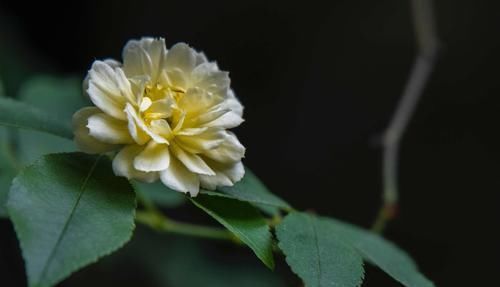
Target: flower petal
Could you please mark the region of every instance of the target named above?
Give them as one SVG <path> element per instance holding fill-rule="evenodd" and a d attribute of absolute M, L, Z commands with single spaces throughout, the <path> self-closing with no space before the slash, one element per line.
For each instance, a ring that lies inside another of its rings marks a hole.
<path fill-rule="evenodd" d="M 128 120 L 128 125 L 129 131 L 132 137 L 139 145 L 143 145 L 147 142 L 149 138 L 152 138 L 155 142 L 159 143 L 168 144 L 167 140 L 159 135 L 151 131 L 142 118 L 131 104 L 127 103 L 125 110 Z"/>
<path fill-rule="evenodd" d="M 79 150 L 88 153 L 93 154 L 102 153 L 115 150 L 119 148 L 119 146 L 110 144 L 104 143 L 91 136 L 87 127 L 89 117 L 103 112 L 97 108 L 93 107 L 85 107 L 76 112 L 73 116 L 72 121 L 73 128 L 75 136 L 74 139 L 75 143 Z"/>
<path fill-rule="evenodd" d="M 239 162 L 238 162 L 233 165 L 231 165 L 222 170 L 223 173 L 231 179 L 233 183 L 235 183 L 241 180 L 243 177 L 245 173 L 244 165 L 243 165 L 241 161 Z"/>
<path fill-rule="evenodd" d="M 191 75 L 191 87 L 196 87 L 201 88 L 211 93 L 214 93 L 223 96 L 227 94 L 230 84 L 229 73 L 224 71 L 220 71 L 216 63 L 212 62 L 208 62 L 200 65 L 196 67 L 193 71 Z"/>
<path fill-rule="evenodd" d="M 173 99 L 171 98 L 167 98 L 165 99 L 157 100 L 152 102 L 151 106 L 148 109 L 146 114 L 148 118 L 155 118 L 159 119 L 162 118 L 166 118 L 172 115 L 172 107 L 175 103 Z"/>
<path fill-rule="evenodd" d="M 230 109 L 234 112 L 241 116 L 243 115 L 243 111 L 244 109 L 243 105 L 242 105 L 235 95 L 233 90 L 229 88 L 226 100 L 224 101 L 224 105 L 225 107 Z"/>
<path fill-rule="evenodd" d="M 121 67 L 122 64 L 119 62 L 113 59 L 104 59 L 103 62 L 107 64 L 112 68 L 114 69 L 118 67 Z M 85 95 L 87 95 L 88 97 L 87 91 L 89 87 L 89 79 L 90 77 L 88 73 L 87 74 L 83 81 L 82 86 L 82 91 L 84 91 Z"/>
<path fill-rule="evenodd" d="M 215 190 L 217 186 L 232 186 L 243 178 L 245 172 L 244 167 L 241 161 L 233 164 L 227 165 L 223 165 L 209 161 L 209 163 L 217 174 L 213 176 L 200 175 L 200 182 L 202 187 L 211 190 Z"/>
<path fill-rule="evenodd" d="M 233 128 L 240 125 L 244 120 L 242 117 L 243 113 L 243 107 L 236 97 L 235 97 L 233 92 L 230 90 L 226 99 L 222 102 L 213 108 L 211 113 L 215 113 L 217 111 L 230 111 L 222 114 L 218 117 L 214 117 L 211 118 L 206 115 L 205 114 L 203 118 L 205 121 L 198 123 L 202 126 L 211 127 L 218 127 L 228 129 Z"/>
<path fill-rule="evenodd" d="M 155 120 L 151 121 L 151 131 L 159 135 L 168 140 L 169 140 L 173 137 L 173 133 L 167 121 L 163 119 L 159 120 Z"/>
<path fill-rule="evenodd" d="M 181 70 L 186 74 L 190 74 L 195 67 L 197 60 L 197 52 L 185 43 L 178 43 L 171 47 L 167 54 L 166 61 L 166 67 L 167 71 L 172 69 L 177 68 Z"/>
<path fill-rule="evenodd" d="M 126 122 L 118 120 L 106 114 L 102 113 L 96 113 L 88 118 L 88 122 L 87 127 L 91 136 L 105 143 L 112 144 L 129 144 L 134 142 L 130 135 L 128 131 Z"/>
<path fill-rule="evenodd" d="M 186 112 L 188 117 L 196 117 L 209 111 L 224 100 L 224 98 L 215 94 L 206 91 L 200 88 L 189 88 L 186 92 L 182 98 L 177 102 L 178 107 Z"/>
<path fill-rule="evenodd" d="M 215 190 L 219 186 L 233 186 L 233 182 L 223 173 L 219 172 L 212 176 L 202 175 L 199 176 L 199 178 L 201 187 L 208 190 Z"/>
<path fill-rule="evenodd" d="M 223 163 L 234 163 L 240 161 L 244 157 L 245 151 L 245 147 L 242 145 L 234 134 L 226 130 L 226 140 L 218 147 L 214 149 L 208 150 L 202 153 L 204 156 L 215 161 Z"/>
<path fill-rule="evenodd" d="M 160 171 L 164 170 L 168 168 L 170 163 L 170 155 L 169 151 L 168 146 L 162 144 L 158 144 L 154 141 L 150 141 L 146 147 L 134 160 L 134 167 L 138 170 L 146 172 L 156 171 Z"/>
<path fill-rule="evenodd" d="M 119 82 L 119 76 L 113 68 L 103 61 L 95 61 L 90 70 L 89 71 L 89 80 L 87 92 L 92 102 L 104 112 L 118 119 L 125 120 L 126 116 L 123 111 L 127 98 L 122 95 L 122 86 Z"/>
<path fill-rule="evenodd" d="M 137 170 L 134 166 L 134 161 L 135 157 L 143 151 L 143 147 L 136 145 L 128 145 L 121 150 L 115 157 L 112 164 L 114 173 L 118 176 L 122 176 L 128 179 L 137 179 L 141 181 L 148 182 L 153 182 L 158 179 L 158 172 L 145 172 Z"/>
<path fill-rule="evenodd" d="M 169 168 L 160 172 L 160 178 L 163 183 L 168 187 L 174 190 L 185 193 L 189 192 L 192 197 L 194 197 L 198 194 L 199 190 L 199 180 L 198 175 L 195 174 L 186 169 L 184 165 L 175 158 L 171 158 L 171 160 Z"/>
<path fill-rule="evenodd" d="M 214 127 L 228 129 L 234 128 L 238 126 L 242 123 L 244 122 L 244 120 L 241 116 L 236 113 L 232 111 L 230 111 L 211 121 L 205 123 L 200 126 L 205 127 Z"/>
<path fill-rule="evenodd" d="M 149 38 L 143 38 L 139 40 L 132 40 L 127 43 L 123 49 L 124 69 L 125 72 L 129 77 L 141 75 L 148 75 L 151 77 L 151 81 L 156 82 L 163 68 L 167 52 L 164 39 L 160 38 L 159 39 Z"/>
<path fill-rule="evenodd" d="M 196 134 L 185 134 L 178 133 L 176 137 L 176 141 L 181 147 L 187 151 L 195 154 L 199 153 L 203 153 L 205 151 L 214 149 L 218 147 L 225 142 L 226 138 L 226 132 L 223 130 L 213 130 L 204 131 L 200 133 Z M 189 130 L 195 130 L 194 128 Z M 198 130 L 203 130 L 202 128 Z"/>
<path fill-rule="evenodd" d="M 185 151 L 175 143 L 172 143 L 170 147 L 172 152 L 178 160 L 184 164 L 187 169 L 194 173 L 200 174 L 211 175 L 215 175 L 215 173 L 205 162 L 202 158 L 194 154 Z"/>

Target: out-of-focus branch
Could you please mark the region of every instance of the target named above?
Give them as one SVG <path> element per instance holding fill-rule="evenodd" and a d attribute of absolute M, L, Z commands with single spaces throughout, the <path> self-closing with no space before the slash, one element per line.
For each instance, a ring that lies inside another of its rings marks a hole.
<path fill-rule="evenodd" d="M 436 27 L 432 0 L 411 0 L 415 34 L 418 47 L 417 55 L 405 87 L 401 98 L 397 106 L 394 114 L 387 128 L 384 132 L 382 146 L 383 150 L 382 169 L 383 175 L 383 204 L 380 210 L 377 218 L 373 225 L 372 229 L 377 232 L 382 232 L 387 222 L 394 217 L 398 208 L 398 168 L 400 143 L 409 122 L 413 115 L 419 99 L 421 96 L 434 67 L 440 43 L 436 33 Z"/>

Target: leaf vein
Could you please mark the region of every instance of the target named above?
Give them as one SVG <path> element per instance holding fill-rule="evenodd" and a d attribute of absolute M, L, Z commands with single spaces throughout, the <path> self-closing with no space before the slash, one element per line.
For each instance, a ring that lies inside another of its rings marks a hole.
<path fill-rule="evenodd" d="M 317 231 L 315 223 L 309 215 L 308 218 L 310 222 L 310 224 L 313 230 L 313 236 L 316 250 L 317 254 L 317 258 L 318 274 L 318 286 L 322 286 L 321 282 L 322 282 L 321 278 L 322 274 L 321 265 L 321 257 L 320 250 L 319 246 L 318 241 Z"/>
<path fill-rule="evenodd" d="M 100 155 L 95 161 L 90 169 L 81 186 L 78 196 L 64 225 L 53 248 L 52 249 L 50 254 L 45 264 L 40 276 L 39 281 L 42 281 L 46 275 L 47 271 L 48 271 L 48 267 L 53 259 L 56 251 L 62 240 L 72 218 L 86 189 L 88 182 L 92 175 L 101 157 Z"/>

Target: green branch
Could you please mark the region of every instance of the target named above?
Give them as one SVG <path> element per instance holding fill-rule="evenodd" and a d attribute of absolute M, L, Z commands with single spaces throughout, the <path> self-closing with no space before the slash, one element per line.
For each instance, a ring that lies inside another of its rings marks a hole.
<path fill-rule="evenodd" d="M 397 106 L 394 114 L 386 130 L 385 130 L 382 144 L 383 148 L 382 170 L 383 174 L 383 204 L 372 228 L 373 231 L 382 232 L 388 221 L 395 217 L 398 206 L 398 172 L 399 153 L 401 140 L 416 109 L 419 100 L 435 65 L 439 45 L 439 41 L 436 32 L 432 0 L 412 0 L 412 10 L 414 26 L 418 48 L 418 54 L 408 79 L 400 101 Z"/>
<path fill-rule="evenodd" d="M 169 218 L 158 212 L 149 210 L 147 211 L 138 211 L 136 215 L 136 221 L 145 225 L 157 231 L 181 235 L 203 238 L 210 239 L 231 241 L 235 243 L 239 243 L 239 241 L 233 234 L 226 230 L 219 228 L 198 225 L 176 221 Z"/>

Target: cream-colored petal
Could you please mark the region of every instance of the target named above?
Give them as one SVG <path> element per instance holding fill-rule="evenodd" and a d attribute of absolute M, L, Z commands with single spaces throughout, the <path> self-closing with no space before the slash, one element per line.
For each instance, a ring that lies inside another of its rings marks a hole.
<path fill-rule="evenodd" d="M 215 120 L 221 117 L 225 114 L 229 112 L 232 112 L 228 109 L 224 109 L 220 108 L 220 105 L 217 105 L 206 111 L 199 111 L 198 114 L 191 114 L 186 123 L 187 126 L 192 127 L 197 127 L 202 126 Z"/>
<path fill-rule="evenodd" d="M 207 121 L 201 124 L 201 126 L 214 127 L 219 127 L 228 129 L 236 127 L 240 125 L 244 120 L 242 117 L 243 113 L 243 106 L 235 96 L 233 91 L 229 89 L 228 93 L 227 98 L 217 106 L 219 110 L 229 110 L 231 111 L 224 114 L 219 117 L 215 118 L 211 121 Z"/>
<path fill-rule="evenodd" d="M 182 162 L 187 169 L 194 173 L 200 174 L 211 175 L 215 175 L 215 173 L 205 162 L 202 158 L 194 154 L 185 151 L 175 143 L 172 143 L 170 146 L 171 151 L 180 162 Z"/>
<path fill-rule="evenodd" d="M 245 173 L 244 165 L 243 165 L 241 161 L 222 169 L 223 173 L 230 178 L 233 183 L 240 181 L 243 177 Z"/>
<path fill-rule="evenodd" d="M 173 99 L 169 97 L 165 99 L 157 100 L 151 103 L 150 107 L 147 109 L 146 114 L 147 112 L 147 117 L 152 118 L 166 118 L 172 115 L 172 111 L 173 109 L 172 107 L 175 103 Z"/>
<path fill-rule="evenodd" d="M 119 148 L 119 146 L 110 144 L 104 143 L 91 136 L 87 127 L 89 117 L 103 112 L 97 108 L 93 107 L 85 107 L 76 112 L 73 116 L 72 121 L 73 128 L 74 134 L 74 139 L 75 143 L 79 150 L 87 153 L 94 154 L 107 152 L 115 150 Z"/>
<path fill-rule="evenodd" d="M 200 184 L 201 187 L 208 190 L 215 190 L 219 186 L 232 186 L 233 182 L 223 173 L 219 172 L 215 174 L 217 175 L 209 176 L 205 175 L 201 175 L 199 176 Z"/>
<path fill-rule="evenodd" d="M 121 67 L 122 64 L 119 62 L 113 59 L 104 59 L 103 62 L 107 64 L 112 68 L 114 69 L 120 67 Z M 83 81 L 82 86 L 82 91 L 84 91 L 85 95 L 87 95 L 88 97 L 87 91 L 89 87 L 89 79 L 90 77 L 88 73 L 87 74 Z"/>
<path fill-rule="evenodd" d="M 202 64 L 208 61 L 206 55 L 202 52 L 198 52 L 196 55 L 196 61 L 195 66 L 201 65 Z"/>
<path fill-rule="evenodd" d="M 132 91 L 132 87 L 130 82 L 127 78 L 124 72 L 121 68 L 117 68 L 115 69 L 116 75 L 116 83 L 123 97 L 127 99 L 128 101 L 129 102 L 135 105 L 139 105 L 139 103 L 136 95 L 134 95 Z"/>
<path fill-rule="evenodd" d="M 224 108 L 227 108 L 239 115 L 242 116 L 243 116 L 243 112 L 244 108 L 242 104 L 240 102 L 235 95 L 233 90 L 230 89 L 227 94 L 227 97 L 222 104 Z"/>
<path fill-rule="evenodd" d="M 150 141 L 146 147 L 139 155 L 135 157 L 134 162 L 134 167 L 138 170 L 146 172 L 156 171 L 160 171 L 164 170 L 168 168 L 170 163 L 170 155 L 169 150 L 167 145 L 162 144 L 158 144 L 154 141 Z"/>
<path fill-rule="evenodd" d="M 216 175 L 212 176 L 200 175 L 200 182 L 202 187 L 208 189 L 215 190 L 217 186 L 232 186 L 243 178 L 245 172 L 243 164 L 239 162 L 232 164 L 226 165 L 214 162 L 207 160 L 216 173 Z"/>
<path fill-rule="evenodd" d="M 226 132 L 223 130 L 214 130 L 212 129 L 201 133 L 189 135 L 181 135 L 178 133 L 175 139 L 178 144 L 184 149 L 189 152 L 196 154 L 205 152 L 205 151 L 214 149 L 218 147 L 224 143 L 226 139 Z"/>
<path fill-rule="evenodd" d="M 244 157 L 245 151 L 245 147 L 241 144 L 237 138 L 233 133 L 226 131 L 226 140 L 218 147 L 214 149 L 208 150 L 202 153 L 204 156 L 218 162 L 225 163 L 234 163 L 240 161 Z"/>
<path fill-rule="evenodd" d="M 95 61 L 92 67 L 89 71 L 89 80 L 87 92 L 92 102 L 104 112 L 118 119 L 125 120 L 126 116 L 123 111 L 123 109 L 127 100 L 122 94 L 121 87 L 118 81 L 119 76 L 113 68 L 103 61 Z"/>
<path fill-rule="evenodd" d="M 222 97 L 212 93 L 210 93 L 200 88 L 189 88 L 186 92 L 182 98 L 177 102 L 178 107 L 183 110 L 187 113 L 188 117 L 193 117 L 205 113 L 209 111 L 224 100 Z"/>
<path fill-rule="evenodd" d="M 91 136 L 105 143 L 112 144 L 130 144 L 134 142 L 129 133 L 126 122 L 118 120 L 106 114 L 102 113 L 96 113 L 88 118 L 88 122 L 87 127 Z"/>
<path fill-rule="evenodd" d="M 228 129 L 234 128 L 238 126 L 242 123 L 244 122 L 244 120 L 241 116 L 236 113 L 232 111 L 230 111 L 211 121 L 201 124 L 202 127 L 214 127 Z"/>
<path fill-rule="evenodd" d="M 168 187 L 174 190 L 185 193 L 190 193 L 191 196 L 194 197 L 198 194 L 199 190 L 199 180 L 198 175 L 195 174 L 186 169 L 184 165 L 175 158 L 171 158 L 169 168 L 160 172 L 160 178 L 163 183 Z"/>
<path fill-rule="evenodd" d="M 167 83 L 168 85 L 173 87 L 176 88 L 180 88 L 184 89 L 187 88 L 188 84 L 188 76 L 184 71 L 179 68 L 171 68 L 167 71 L 165 71 L 164 76 L 162 74 L 162 78 L 165 78 Z"/>
<path fill-rule="evenodd" d="M 128 79 L 131 85 L 132 94 L 136 97 L 137 104 L 141 103 L 145 93 L 146 86 L 150 81 L 150 77 L 147 75 L 140 75 L 142 76 L 137 76 L 129 77 Z"/>
<path fill-rule="evenodd" d="M 139 106 L 140 112 L 143 112 L 150 108 L 152 104 L 152 100 L 148 97 L 143 97 L 143 98 Z"/>
<path fill-rule="evenodd" d="M 196 87 L 201 88 L 211 93 L 214 93 L 223 96 L 227 94 L 230 84 L 229 73 L 224 71 L 220 71 L 216 63 L 213 62 L 209 63 L 204 63 L 196 67 L 193 71 L 190 78 L 191 82 L 191 87 Z"/>
<path fill-rule="evenodd" d="M 178 43 L 171 47 L 167 54 L 166 61 L 165 63 L 167 71 L 177 68 L 181 70 L 186 74 L 190 74 L 195 67 L 197 60 L 197 52 L 186 44 L 184 43 Z"/>
<path fill-rule="evenodd" d="M 207 127 L 203 127 L 201 128 L 187 128 L 183 129 L 176 133 L 176 135 L 191 136 L 193 136 L 201 134 L 207 131 L 208 129 Z"/>
<path fill-rule="evenodd" d="M 132 106 L 127 106 L 125 111 L 128 119 L 128 129 L 131 136 L 135 141 L 138 145 L 143 145 L 148 142 L 150 138 L 148 135 L 140 125 L 141 124 L 145 125 L 142 120 L 137 119 L 138 115 L 134 112 L 134 110 Z"/>
<path fill-rule="evenodd" d="M 138 40 L 132 40 L 127 43 L 123 50 L 124 70 L 127 76 L 148 75 L 151 77 L 151 81 L 156 82 L 161 73 L 164 66 L 167 52 L 164 39 L 144 38 Z"/>
<path fill-rule="evenodd" d="M 157 172 L 145 172 L 137 170 L 134 166 L 134 160 L 138 154 L 140 154 L 145 149 L 141 146 L 135 145 L 128 145 L 121 149 L 121 151 L 117 154 L 113 160 L 112 166 L 114 171 L 115 175 L 120 176 L 126 177 L 128 179 L 135 179 L 146 182 L 153 182 L 158 179 L 159 175 Z"/>
<path fill-rule="evenodd" d="M 139 145 L 143 145 L 147 142 L 149 138 L 152 138 L 155 142 L 159 143 L 168 144 L 167 140 L 161 136 L 151 131 L 142 118 L 137 112 L 133 106 L 127 103 L 125 110 L 125 112 L 128 118 L 128 126 L 130 134 Z"/>
<path fill-rule="evenodd" d="M 186 112 L 182 111 L 181 110 L 180 116 L 173 118 L 176 118 L 176 124 L 173 130 L 174 135 L 175 134 L 181 130 L 184 126 L 185 119 L 186 115 Z"/>
<path fill-rule="evenodd" d="M 151 128 L 152 132 L 159 135 L 168 140 L 169 140 L 173 137 L 173 133 L 167 121 L 162 119 L 160 120 L 155 120 L 151 121 Z"/>

